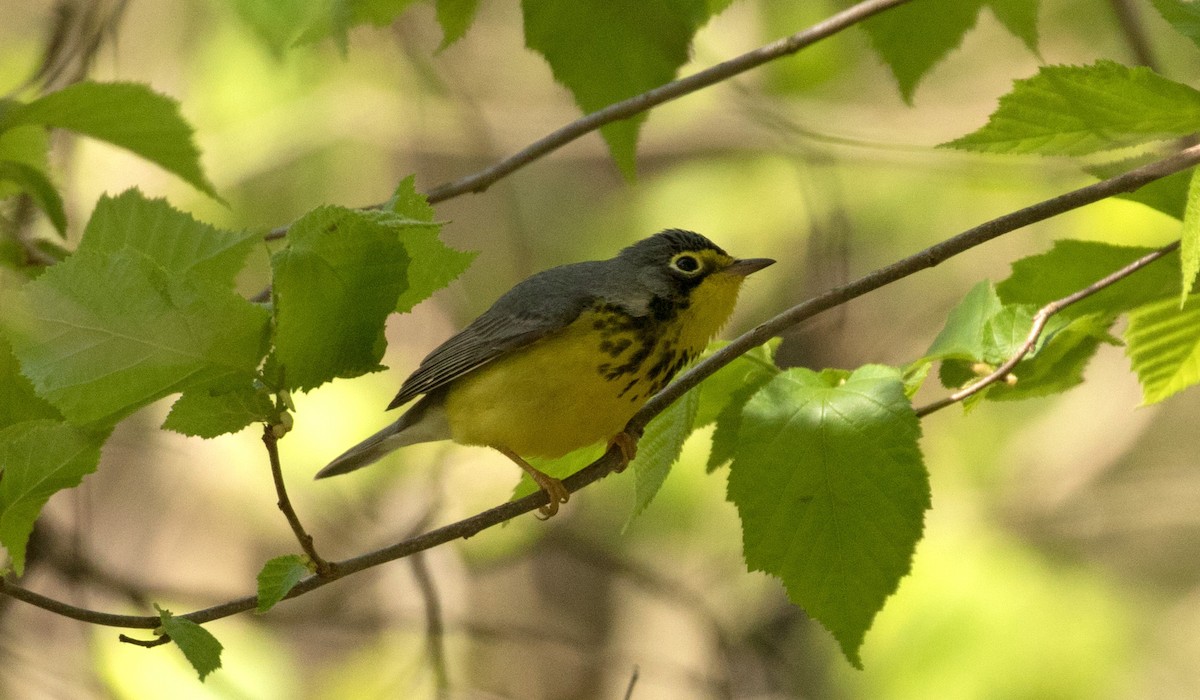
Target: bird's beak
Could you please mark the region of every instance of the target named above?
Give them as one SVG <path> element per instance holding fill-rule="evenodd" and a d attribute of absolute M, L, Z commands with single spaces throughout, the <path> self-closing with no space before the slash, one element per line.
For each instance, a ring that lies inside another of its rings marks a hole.
<path fill-rule="evenodd" d="M 753 258 L 751 259 L 740 259 L 736 260 L 725 269 L 724 272 L 735 275 L 746 276 L 774 264 L 776 261 L 772 259 L 762 258 Z"/>

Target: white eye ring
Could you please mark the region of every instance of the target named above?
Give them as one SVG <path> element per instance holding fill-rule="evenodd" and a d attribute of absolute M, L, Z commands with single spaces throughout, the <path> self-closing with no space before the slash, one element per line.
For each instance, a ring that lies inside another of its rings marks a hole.
<path fill-rule="evenodd" d="M 680 254 L 671 261 L 671 267 L 687 276 L 693 276 L 699 273 L 703 267 L 696 256 L 688 254 Z"/>

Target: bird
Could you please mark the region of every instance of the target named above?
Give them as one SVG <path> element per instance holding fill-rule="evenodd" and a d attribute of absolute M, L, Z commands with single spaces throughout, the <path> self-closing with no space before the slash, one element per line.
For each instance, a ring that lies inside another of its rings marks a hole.
<path fill-rule="evenodd" d="M 418 399 L 400 418 L 340 455 L 316 474 L 318 480 L 359 469 L 406 445 L 449 439 L 459 444 L 491 447 L 512 460 L 549 496 L 549 503 L 539 508 L 539 519 L 551 518 L 570 497 L 562 482 L 527 463 L 529 457 L 555 458 L 604 439 L 620 448 L 621 470 L 636 456 L 636 439 L 623 430 L 629 419 L 702 351 L 730 318 L 745 277 L 776 262 L 766 258 L 736 259 L 703 235 L 683 229 L 667 229 L 626 247 L 609 260 L 579 262 L 550 268 L 521 281 L 466 327 L 429 353 L 404 383 L 386 409 L 391 410 Z"/>

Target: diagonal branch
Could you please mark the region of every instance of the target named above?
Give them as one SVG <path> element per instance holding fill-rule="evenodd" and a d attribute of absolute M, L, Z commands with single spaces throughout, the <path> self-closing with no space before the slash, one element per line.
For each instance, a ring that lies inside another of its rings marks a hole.
<path fill-rule="evenodd" d="M 504 177 L 575 140 L 608 124 L 635 116 L 662 104 L 714 85 L 769 62 L 795 53 L 819 41 L 834 35 L 876 14 L 912 0 L 864 0 L 801 31 L 694 74 L 668 83 L 586 115 L 548 134 L 515 153 L 484 169 L 454 181 L 434 187 L 426 193 L 429 204 L 445 201 L 469 192 L 481 193 Z M 277 240 L 286 236 L 289 224 L 273 229 L 265 235 L 265 240 Z M 363 208 L 378 209 L 383 204 L 374 204 Z"/>
<path fill-rule="evenodd" d="M 685 373 L 652 398 L 631 420 L 626 429 L 630 434 L 639 434 L 653 417 L 699 383 L 735 358 L 804 320 L 922 270 L 936 266 L 952 257 L 1007 233 L 1118 194 L 1134 191 L 1153 181 L 1200 164 L 1200 146 L 1191 146 L 1163 159 L 1004 215 L 979 225 L 847 284 L 825 292 L 787 310 L 737 338 Z"/>
<path fill-rule="evenodd" d="M 789 309 L 739 337 L 685 373 L 647 403 L 631 420 L 625 430 L 639 435 L 649 421 L 687 391 L 737 357 L 805 319 L 935 265 L 1004 234 L 1120 193 L 1132 191 L 1160 178 L 1200 164 L 1200 146 L 1192 146 L 1166 158 L 993 219 L 845 285 L 826 292 Z M 329 576 L 311 576 L 299 582 L 284 598 L 294 598 L 354 573 L 462 538 L 468 538 L 484 530 L 531 511 L 549 502 L 545 491 L 538 491 L 464 519 L 344 561 L 332 562 Z M 160 617 L 110 614 L 72 606 L 28 590 L 0 576 L 0 592 L 69 618 L 106 626 L 151 629 L 160 626 Z M 562 481 L 568 490 L 573 493 L 604 477 L 622 463 L 616 447 L 591 464 Z M 179 616 L 196 623 L 203 623 L 255 609 L 258 597 L 251 595 Z"/>
<path fill-rule="evenodd" d="M 505 176 L 543 156 L 607 124 L 629 118 L 662 104 L 721 82 L 773 60 L 793 54 L 883 11 L 905 3 L 910 0 L 864 0 L 804 30 L 704 70 L 593 112 L 549 134 L 516 153 L 483 170 L 455 181 L 435 187 L 426 194 L 431 205 L 468 192 L 480 193 Z"/>
<path fill-rule="evenodd" d="M 1044 306 L 1035 314 L 1031 328 L 1025 340 L 1016 353 L 992 372 L 966 387 L 946 397 L 915 410 L 917 417 L 923 417 L 952 404 L 959 402 L 1006 378 L 1011 370 L 1032 351 L 1050 318 L 1067 307 L 1104 289 L 1127 277 L 1153 262 L 1179 249 L 1182 242 L 1176 241 L 1138 259 L 1096 282 L 1065 297 L 1055 300 Z"/>

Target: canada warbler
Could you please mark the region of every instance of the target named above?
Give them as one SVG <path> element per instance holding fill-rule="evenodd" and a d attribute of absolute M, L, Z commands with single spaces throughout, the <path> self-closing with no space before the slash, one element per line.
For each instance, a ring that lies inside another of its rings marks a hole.
<path fill-rule="evenodd" d="M 570 495 L 560 481 L 532 467 L 521 456 L 556 457 L 606 438 L 620 448 L 625 464 L 634 457 L 636 442 L 622 428 L 638 409 L 701 352 L 730 316 L 744 277 L 775 262 L 769 259 L 735 259 L 702 235 L 671 228 L 630 246 L 610 260 L 575 263 L 546 270 L 519 283 L 472 323 L 431 352 L 404 383 L 388 410 L 425 395 L 395 422 L 345 452 L 316 474 L 317 479 L 354 471 L 405 445 L 448 439 L 461 444 L 490 446 L 508 457 L 529 474 L 551 499 L 540 511 L 543 517 L 552 516 Z"/>

